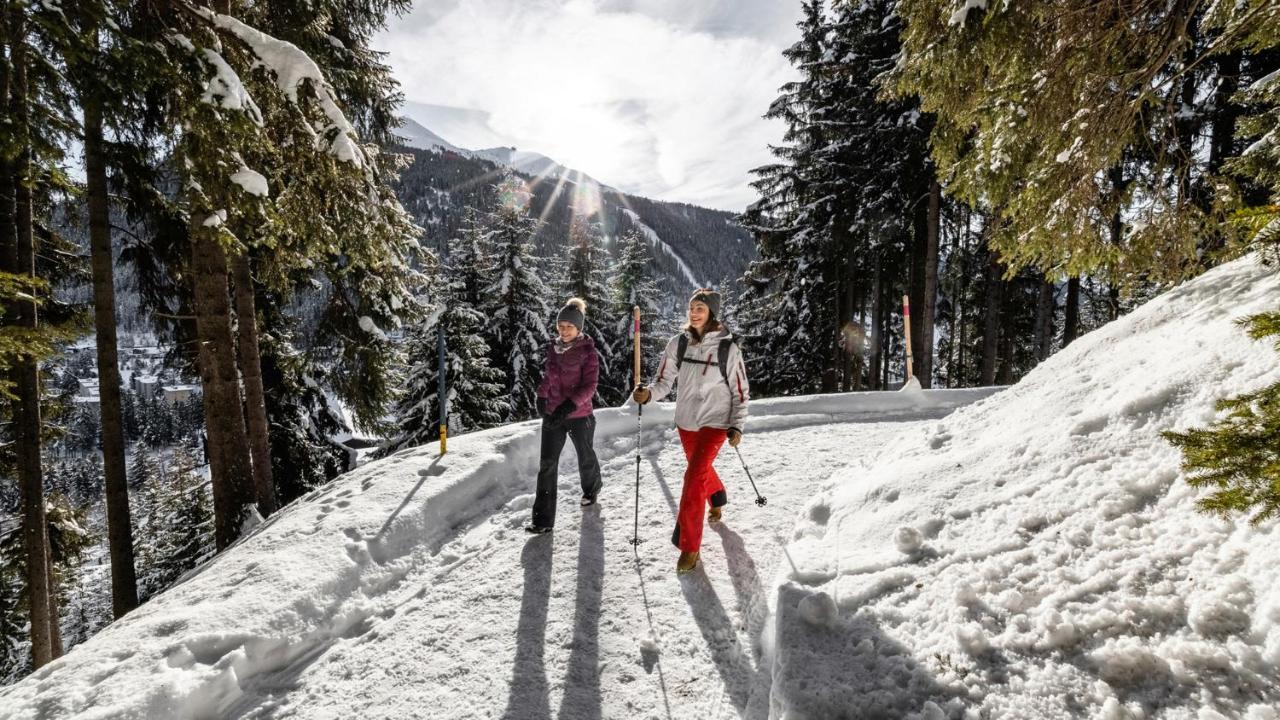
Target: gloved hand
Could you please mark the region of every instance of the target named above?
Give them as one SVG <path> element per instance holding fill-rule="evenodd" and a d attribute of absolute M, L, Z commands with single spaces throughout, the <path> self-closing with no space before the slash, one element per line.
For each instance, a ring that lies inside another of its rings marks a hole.
<path fill-rule="evenodd" d="M 567 417 L 576 407 L 575 403 L 570 400 L 565 400 L 552 411 L 548 416 L 548 420 L 554 424 L 561 424 Z"/>
<path fill-rule="evenodd" d="M 727 431 L 727 441 L 730 446 L 736 448 L 739 444 L 742 437 L 742 433 L 739 429 L 730 427 Z"/>
<path fill-rule="evenodd" d="M 641 385 L 636 388 L 633 393 L 633 399 L 641 405 L 646 404 L 651 400 L 651 393 L 648 387 Z"/>

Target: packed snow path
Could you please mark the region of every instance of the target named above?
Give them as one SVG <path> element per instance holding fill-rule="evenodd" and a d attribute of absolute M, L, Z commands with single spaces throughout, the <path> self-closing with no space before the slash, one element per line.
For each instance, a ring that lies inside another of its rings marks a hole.
<path fill-rule="evenodd" d="M 878 451 L 905 423 L 841 426 L 822 425 L 756 435 L 743 445 L 770 505 L 758 508 L 735 454 L 726 446 L 716 467 L 733 496 L 721 526 L 710 525 L 703 542 L 703 567 L 682 580 L 673 573 L 677 552 L 669 543 L 685 459 L 673 432 L 649 432 L 666 440 L 649 443 L 641 476 L 640 549 L 631 547 L 634 518 L 634 455 L 616 455 L 602 464 L 607 483 L 598 506 L 581 510 L 571 447 L 564 453 L 556 531 L 550 536 L 532 537 L 523 531 L 532 497 L 524 494 L 445 545 L 436 557 L 407 574 L 376 621 L 357 638 L 311 663 L 256 680 L 236 708 L 252 718 L 412 717 L 415 711 L 437 707 L 439 716 L 536 720 L 547 718 L 767 718 L 770 675 L 760 662 L 766 591 L 800 509 L 834 470 Z"/>
<path fill-rule="evenodd" d="M 19 684 L 0 691 L 0 719 L 93 717 L 204 718 L 731 718 L 768 716 L 770 675 L 761 658 L 773 577 L 802 510 L 835 469 L 867 462 L 900 432 L 991 394 L 986 389 L 789 398 L 757 402 L 742 450 L 769 505 L 758 508 L 736 455 L 726 445 L 716 465 L 731 497 L 723 525 L 704 532 L 702 568 L 677 580 L 670 537 L 685 463 L 668 404 L 646 407 L 640 486 L 640 547 L 633 549 L 636 419 L 634 409 L 600 409 L 596 443 L 606 482 L 599 507 L 580 509 L 575 457 L 570 446 L 562 456 L 557 528 L 550 536 L 530 537 L 521 528 L 529 520 L 539 437 L 536 423 L 524 423 L 456 438 L 443 458 L 429 445 L 363 466 L 291 505 L 198 573 Z"/>

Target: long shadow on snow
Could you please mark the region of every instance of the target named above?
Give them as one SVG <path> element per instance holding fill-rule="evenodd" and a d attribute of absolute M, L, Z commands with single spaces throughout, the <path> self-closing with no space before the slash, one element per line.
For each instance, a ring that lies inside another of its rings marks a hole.
<path fill-rule="evenodd" d="M 659 685 L 662 691 L 664 706 L 668 720 L 672 718 L 670 703 L 660 658 L 660 654 L 657 648 L 646 648 L 642 647 L 641 652 L 643 665 L 646 671 L 651 674 L 656 667 L 658 673 Z M 650 638 L 656 640 L 658 634 L 653 621 L 653 617 L 647 594 L 647 588 L 643 574 L 643 565 L 637 552 L 634 556 L 635 569 L 648 624 Z"/>
<path fill-rule="evenodd" d="M 565 675 L 565 688 L 558 717 L 579 720 L 601 720 L 601 706 L 599 660 L 599 625 L 604 573 L 604 544 L 603 521 L 598 504 L 584 509 L 581 524 L 577 572 L 577 590 L 572 647 Z"/>
<path fill-rule="evenodd" d="M 673 518 L 677 515 L 677 505 L 670 488 L 656 456 L 650 456 L 650 465 L 655 477 L 658 481 L 659 485 L 663 492 Z"/>
<path fill-rule="evenodd" d="M 753 559 L 740 536 L 722 522 L 711 524 L 711 529 L 720 536 L 723 544 L 730 576 L 737 600 L 738 615 L 744 619 L 747 636 L 752 644 L 752 655 L 757 667 L 750 686 L 746 717 L 767 717 L 771 677 L 768 667 L 761 663 L 763 654 L 761 641 L 767 615 L 767 598 Z"/>
<path fill-rule="evenodd" d="M 437 455 L 432 461 L 428 467 L 419 471 L 419 480 L 408 493 L 400 505 L 392 512 L 379 530 L 373 541 L 377 542 L 381 540 L 397 516 L 408 506 L 412 499 L 429 477 L 439 474 L 436 469 L 444 456 Z"/>
<path fill-rule="evenodd" d="M 932 671 L 918 660 L 908 648 L 883 632 L 874 613 L 860 611 L 823 620 L 804 606 L 805 599 L 814 597 L 811 591 L 791 582 L 779 587 L 776 614 L 776 648 L 772 674 L 771 710 L 774 715 L 791 714 L 835 720 L 894 720 L 919 712 L 929 700 L 945 709 L 948 702 L 959 697 L 958 692 L 939 683 Z"/>
<path fill-rule="evenodd" d="M 503 717 L 512 720 L 548 720 L 551 716 L 544 656 L 546 626 L 551 584 L 553 539 L 548 535 L 529 538 L 521 555 L 521 563 L 524 568 L 523 596 L 516 640 L 517 644 L 510 687 L 509 703 Z"/>
<path fill-rule="evenodd" d="M 682 591 L 724 683 L 725 689 L 739 717 L 745 716 L 755 670 L 740 645 L 737 632 L 700 563 L 693 573 L 680 579 Z"/>

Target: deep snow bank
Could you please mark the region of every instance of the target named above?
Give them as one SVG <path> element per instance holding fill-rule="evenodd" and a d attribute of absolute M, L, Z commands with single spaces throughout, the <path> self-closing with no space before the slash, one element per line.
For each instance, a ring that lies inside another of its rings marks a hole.
<path fill-rule="evenodd" d="M 1158 434 L 1211 422 L 1214 400 L 1280 380 L 1276 354 L 1269 343 L 1250 341 L 1233 320 L 1280 304 L 1280 275 L 1246 258 L 1196 278 L 1071 345 L 1009 389 L 957 412 L 887 449 L 873 467 L 851 467 L 833 477 L 826 494 L 814 500 L 797 529 L 777 598 L 772 716 L 788 718 L 1223 718 L 1275 719 L 1280 702 L 1280 561 L 1276 521 L 1257 527 L 1205 517 L 1193 509 L 1197 494 L 1181 479 L 1179 453 Z"/>
<path fill-rule="evenodd" d="M 401 580 L 426 561 L 444 567 L 462 561 L 438 550 L 463 530 L 532 492 L 539 441 L 536 423 L 522 423 L 451 439 L 449 455 L 437 457 L 435 445 L 412 449 L 362 467 L 290 505 L 194 575 L 20 683 L 0 691 L 0 718 L 223 718 L 260 677 L 305 666 L 341 640 L 370 637 L 369 628 L 393 610 Z M 954 408 L 991 393 L 988 389 L 955 391 L 854 394 L 753 402 L 747 432 L 853 420 L 882 420 L 897 416 L 942 417 Z M 632 408 L 598 410 L 597 448 L 603 459 L 634 452 L 636 417 Z M 658 429 L 672 426 L 672 406 L 664 404 L 645 408 L 646 444 L 660 444 Z"/>

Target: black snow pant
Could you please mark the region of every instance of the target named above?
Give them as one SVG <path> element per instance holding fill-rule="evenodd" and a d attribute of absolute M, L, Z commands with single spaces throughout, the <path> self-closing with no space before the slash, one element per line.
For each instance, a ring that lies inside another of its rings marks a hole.
<path fill-rule="evenodd" d="M 533 524 L 542 527 L 553 527 L 555 520 L 559 459 L 567 437 L 571 439 L 577 454 L 579 471 L 583 495 L 595 498 L 602 486 L 601 470 L 593 446 L 594 431 L 596 426 L 594 414 L 586 417 L 567 419 L 560 423 L 551 423 L 544 418 L 541 430 L 541 453 L 535 501 L 533 507 Z"/>

